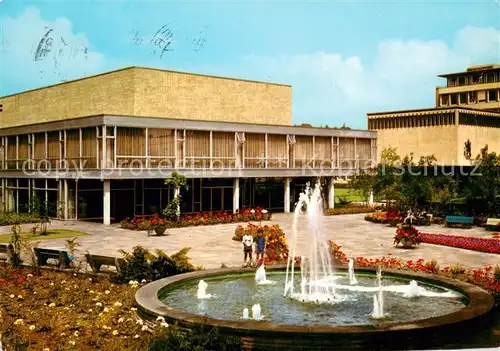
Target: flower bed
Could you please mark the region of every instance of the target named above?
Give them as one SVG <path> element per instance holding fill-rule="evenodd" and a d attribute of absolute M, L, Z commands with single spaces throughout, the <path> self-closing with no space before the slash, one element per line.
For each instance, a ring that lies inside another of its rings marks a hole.
<path fill-rule="evenodd" d="M 387 214 L 387 212 L 385 211 L 375 211 L 377 212 L 370 213 L 366 215 L 364 219 L 367 221 L 369 221 L 375 223 L 380 223 L 384 224 L 388 223 Z"/>
<path fill-rule="evenodd" d="M 0 318 L 0 332 L 5 349 L 62 350 L 70 349 L 89 350 L 146 350 L 153 338 L 154 328 L 162 328 L 158 322 L 152 327 L 148 327 L 137 317 L 134 306 L 135 301 L 134 297 L 138 284 L 127 285 L 115 284 L 106 278 L 91 278 L 58 272 L 45 272 L 40 276 L 33 276 L 28 269 L 14 271 L 3 264 L 0 268 L 0 302 L 2 318 Z"/>
<path fill-rule="evenodd" d="M 394 226 L 399 223 L 403 222 L 403 218 L 400 213 L 396 210 L 392 210 L 388 211 L 377 211 L 366 215 L 364 219 L 371 222 L 385 224 L 389 223 L 390 224 Z"/>
<path fill-rule="evenodd" d="M 430 244 L 440 245 L 453 247 L 483 252 L 500 254 L 500 241 L 496 239 L 481 238 L 460 236 L 448 235 L 444 234 L 422 233 L 421 231 L 420 235 L 422 242 Z"/>
<path fill-rule="evenodd" d="M 488 266 L 482 269 L 470 270 L 466 269 L 459 264 L 445 267 L 441 269 L 436 260 L 432 260 L 426 261 L 422 258 L 415 260 L 404 260 L 393 256 L 390 254 L 381 258 L 375 258 L 355 257 L 355 263 L 357 267 L 376 267 L 380 266 L 386 269 L 406 270 L 446 276 L 451 278 L 458 279 L 480 286 L 491 292 L 500 304 L 500 265 L 494 267 Z M 347 256 L 341 251 L 341 247 L 329 239 L 329 245 L 333 253 L 335 253 L 334 259 L 334 263 L 339 264 L 343 261 L 343 264 L 347 264 L 348 260 Z"/>
<path fill-rule="evenodd" d="M 263 221 L 271 219 L 271 214 L 265 210 L 259 207 L 252 209 L 246 209 L 238 213 L 217 212 L 207 213 L 199 213 L 192 215 L 182 215 L 179 221 L 175 222 L 163 220 L 166 227 L 169 228 L 178 228 L 191 226 L 210 225 L 241 222 L 254 221 Z M 147 230 L 152 229 L 153 225 L 151 222 L 158 218 L 158 215 L 154 215 L 149 218 L 145 217 L 141 217 L 127 218 L 120 222 L 122 228 L 133 230 Z"/>
<path fill-rule="evenodd" d="M 361 205 L 359 206 L 352 206 L 337 208 L 332 208 L 328 209 L 325 215 L 329 216 L 338 215 L 354 214 L 365 213 L 370 213 L 375 211 L 376 210 L 374 206 L 371 206 Z"/>
<path fill-rule="evenodd" d="M 237 241 L 241 241 L 244 235 L 252 235 L 255 240 L 258 237 L 265 237 L 266 239 L 265 264 L 271 264 L 286 263 L 288 256 L 288 248 L 284 231 L 277 225 L 267 226 L 269 225 L 261 226 L 249 223 L 246 227 L 240 225 L 236 228 L 235 233 L 232 239 Z M 260 265 L 263 262 L 259 262 Z"/>
<path fill-rule="evenodd" d="M 139 318 L 135 304 L 135 293 L 140 286 L 147 281 L 131 281 L 127 284 L 118 284 L 104 276 L 93 276 L 72 274 L 67 272 L 45 271 L 40 276 L 31 274 L 28 268 L 13 270 L 7 265 L 0 265 L 0 344 L 7 350 L 101 350 L 105 351 L 126 350 L 134 351 L 139 350 L 234 350 L 241 349 L 241 340 L 222 336 L 213 328 L 196 328 L 191 331 L 184 331 L 174 325 L 168 325 L 161 316 L 154 321 L 145 321 Z"/>

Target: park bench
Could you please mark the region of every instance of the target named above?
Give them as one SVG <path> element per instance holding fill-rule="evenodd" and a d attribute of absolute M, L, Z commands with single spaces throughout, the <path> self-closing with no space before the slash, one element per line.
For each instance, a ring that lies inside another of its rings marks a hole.
<path fill-rule="evenodd" d="M 500 229 L 500 218 L 488 218 L 485 224 L 485 228 L 489 230 L 491 230 Z"/>
<path fill-rule="evenodd" d="M 33 248 L 37 259 L 38 266 L 46 266 L 48 259 L 52 259 L 57 260 L 60 268 L 64 269 L 69 267 L 71 260 L 67 252 L 61 250 L 41 248 Z"/>
<path fill-rule="evenodd" d="M 85 256 L 87 261 L 91 268 L 94 273 L 99 273 L 102 266 L 114 266 L 119 274 L 122 266 L 123 268 L 124 261 L 122 258 L 118 258 L 107 256 L 93 255 L 88 252 Z"/>
<path fill-rule="evenodd" d="M 455 224 L 463 225 L 463 226 L 467 227 L 471 227 L 474 219 L 474 217 L 458 216 L 446 216 L 445 219 L 445 225 L 448 226 Z"/>
<path fill-rule="evenodd" d="M 0 256 L 0 261 L 10 261 L 12 255 L 13 249 L 12 245 L 10 244 L 0 244 L 0 254 L 3 254 L 3 256 Z"/>

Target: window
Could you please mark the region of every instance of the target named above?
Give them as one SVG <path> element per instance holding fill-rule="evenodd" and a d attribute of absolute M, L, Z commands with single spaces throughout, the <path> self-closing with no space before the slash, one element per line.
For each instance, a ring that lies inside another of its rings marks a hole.
<path fill-rule="evenodd" d="M 459 86 L 463 86 L 466 85 L 466 77 L 464 76 L 462 76 L 458 78 L 458 84 Z"/>
<path fill-rule="evenodd" d="M 457 105 L 458 103 L 457 94 L 451 94 L 450 96 L 451 100 L 450 98 L 451 101 L 451 105 Z"/>
<path fill-rule="evenodd" d="M 477 96 L 476 92 L 469 92 L 469 103 L 472 104 L 477 103 Z"/>
<path fill-rule="evenodd" d="M 449 87 L 453 86 L 457 86 L 458 82 L 458 79 L 454 77 L 453 78 L 449 78 L 448 81 L 448 85 Z"/>
<path fill-rule="evenodd" d="M 498 94 L 497 90 L 489 90 L 488 93 L 488 101 L 497 101 L 498 95 Z"/>
<path fill-rule="evenodd" d="M 467 102 L 467 94 L 465 93 L 460 93 L 459 98 L 460 104 L 466 104 Z"/>
<path fill-rule="evenodd" d="M 441 106 L 445 106 L 449 105 L 449 95 L 441 95 Z"/>

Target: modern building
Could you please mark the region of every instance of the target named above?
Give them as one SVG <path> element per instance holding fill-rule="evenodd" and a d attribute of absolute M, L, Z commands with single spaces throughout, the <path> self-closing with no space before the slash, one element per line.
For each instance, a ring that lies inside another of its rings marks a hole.
<path fill-rule="evenodd" d="M 123 69 L 12 95 L 0 98 L 1 178 L 1 210 L 23 212 L 32 210 L 34 200 L 51 205 L 53 214 L 65 219 L 102 219 L 105 224 L 130 216 L 157 213 L 168 204 L 175 190 L 163 184 L 174 170 L 188 178 L 189 189 L 182 192 L 182 212 L 217 211 L 237 211 L 242 208 L 261 206 L 276 211 L 288 211 L 306 181 L 319 176 L 329 182 L 329 205 L 333 206 L 334 178 L 349 176 L 361 168 L 370 167 L 376 160 L 376 132 L 362 130 L 294 127 L 291 116 L 292 86 L 137 67 Z"/>
<path fill-rule="evenodd" d="M 377 147 L 379 154 L 383 149 L 396 146 L 398 153 L 402 156 L 413 154 L 415 158 L 434 154 L 440 164 L 466 166 L 471 165 L 471 160 L 480 153 L 481 148 L 487 145 L 491 151 L 500 152 L 500 65 L 493 64 L 470 67 L 464 72 L 439 75 L 447 80 L 446 87 L 436 87 L 436 106 L 432 108 L 398 111 L 371 113 L 367 114 L 369 130 L 377 131 Z"/>

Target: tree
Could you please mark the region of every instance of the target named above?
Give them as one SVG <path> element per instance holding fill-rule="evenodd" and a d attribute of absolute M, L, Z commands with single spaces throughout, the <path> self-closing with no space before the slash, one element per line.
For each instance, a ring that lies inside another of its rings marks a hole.
<path fill-rule="evenodd" d="M 188 189 L 187 181 L 186 177 L 176 172 L 172 172 L 171 177 L 165 179 L 165 185 L 171 186 L 174 190 L 174 197 L 167 206 L 162 212 L 162 214 L 167 220 L 172 221 L 178 221 L 180 218 L 180 208 L 182 197 L 180 193 L 182 189 Z"/>
<path fill-rule="evenodd" d="M 382 150 L 380 163 L 375 168 L 361 171 L 352 179 L 351 184 L 353 187 L 363 192 L 366 197 L 371 190 L 380 197 L 395 203 L 401 210 L 423 207 L 434 201 L 443 205 L 448 203 L 456 194 L 456 183 L 451 176 L 440 173 L 436 164 L 436 160 L 435 155 L 423 156 L 416 163 L 412 155 L 408 155 L 402 158 L 397 154 L 396 148 L 388 148 Z M 436 196 L 440 193 L 440 197 Z"/>
<path fill-rule="evenodd" d="M 488 152 L 488 146 L 486 145 L 481 150 L 480 154 L 476 157 L 476 160 L 479 164 L 476 170 L 470 174 L 464 187 L 463 192 L 465 196 L 466 202 L 470 207 L 481 208 L 489 214 L 494 215 L 499 212 L 500 178 L 498 170 L 500 165 L 500 155 L 498 155 L 494 152 Z"/>

